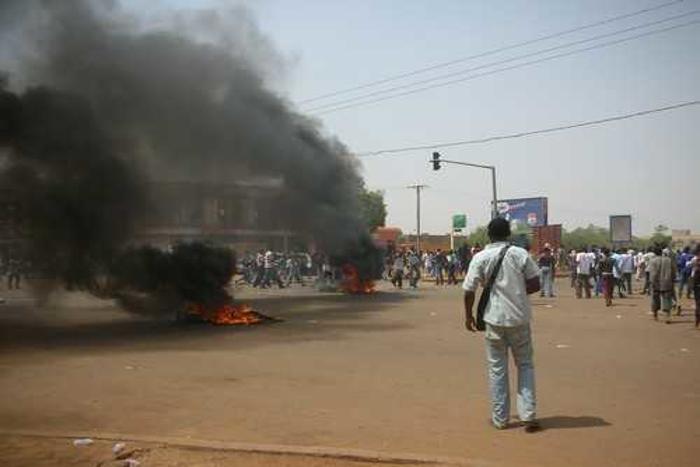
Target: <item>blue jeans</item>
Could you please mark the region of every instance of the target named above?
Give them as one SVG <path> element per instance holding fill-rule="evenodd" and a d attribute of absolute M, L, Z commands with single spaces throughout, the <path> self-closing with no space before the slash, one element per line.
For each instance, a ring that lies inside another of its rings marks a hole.
<path fill-rule="evenodd" d="M 554 297 L 553 286 L 553 272 L 551 268 L 547 267 L 541 267 L 541 280 L 542 286 L 541 295 L 543 296 Z"/>
<path fill-rule="evenodd" d="M 510 414 L 510 402 L 508 368 L 508 349 L 510 349 L 514 359 L 518 374 L 517 409 L 521 421 L 534 421 L 536 409 L 535 380 L 533 356 L 533 349 L 529 324 L 516 327 L 503 327 L 487 324 L 485 333 L 487 354 L 488 371 L 492 408 L 492 421 L 498 425 L 503 425 L 508 422 Z"/>

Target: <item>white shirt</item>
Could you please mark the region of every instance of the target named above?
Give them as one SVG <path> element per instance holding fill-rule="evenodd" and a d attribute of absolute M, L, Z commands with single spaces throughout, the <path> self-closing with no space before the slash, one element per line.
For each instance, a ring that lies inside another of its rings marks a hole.
<path fill-rule="evenodd" d="M 619 261 L 620 268 L 623 273 L 632 273 L 634 270 L 634 258 L 631 254 L 627 253 L 621 255 Z"/>
<path fill-rule="evenodd" d="M 515 246 L 511 246 L 505 255 L 501 268 L 494 283 L 490 300 L 484 315 L 485 322 L 495 326 L 514 327 L 529 323 L 531 316 L 531 308 L 526 289 L 525 281 L 539 276 L 539 269 L 525 249 Z M 498 242 L 487 245 L 485 249 L 474 255 L 463 283 L 463 290 L 475 292 L 479 284 L 484 285 L 488 280 L 496 264 L 501 249 L 506 246 L 506 242 Z"/>
<path fill-rule="evenodd" d="M 264 267 L 267 269 L 274 267 L 274 255 L 271 251 L 267 251 L 264 256 Z"/>
<path fill-rule="evenodd" d="M 647 252 L 643 257 L 644 262 L 646 265 L 648 267 L 651 261 L 656 255 L 654 252 Z"/>
<path fill-rule="evenodd" d="M 587 252 L 581 252 L 576 255 L 577 269 L 577 273 L 586 275 L 590 274 L 592 265 L 594 264 L 595 258 L 595 254 Z"/>

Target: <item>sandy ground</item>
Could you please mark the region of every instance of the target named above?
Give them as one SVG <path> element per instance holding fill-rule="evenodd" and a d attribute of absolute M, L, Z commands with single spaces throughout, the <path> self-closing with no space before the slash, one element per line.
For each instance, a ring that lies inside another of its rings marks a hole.
<path fill-rule="evenodd" d="M 4 436 L 0 441 L 0 455 L 5 466 L 20 467 L 80 467 L 84 466 L 105 467 L 287 467 L 370 467 L 377 464 L 370 461 L 353 460 L 314 456 L 239 452 L 219 449 L 185 448 L 168 444 L 133 442 L 122 443 L 124 448 L 115 452 L 113 448 L 118 444 L 111 440 L 93 440 L 92 445 L 75 447 L 70 439 L 29 436 Z M 383 467 L 412 467 L 427 466 L 426 463 L 403 463 L 381 462 Z M 434 467 L 440 464 L 427 464 Z"/>
<path fill-rule="evenodd" d="M 38 306 L 21 293 L 5 294 L 8 302 L 0 306 L 0 403 L 0 454 L 7 465 L 95 465 L 99 458 L 62 440 L 13 437 L 6 433 L 27 432 L 71 436 L 110 433 L 210 441 L 356 449 L 465 459 L 472 465 L 545 466 L 700 466 L 700 331 L 694 329 L 688 311 L 670 325 L 650 320 L 646 297 L 631 296 L 606 309 L 601 300 L 576 300 L 561 280 L 558 299 L 533 298 L 539 412 L 545 431 L 530 435 L 515 427 L 501 432 L 490 429 L 482 336 L 463 331 L 460 290 L 427 285 L 417 292 L 383 289 L 374 296 L 354 297 L 320 293 L 301 288 L 278 291 L 245 291 L 239 294 L 262 312 L 283 318 L 286 322 L 256 327 L 216 327 L 208 325 L 177 325 L 165 320 L 148 320 L 121 313 L 110 304 L 72 298 L 58 305 Z M 149 451 L 152 458 L 142 465 L 248 465 L 295 465 L 305 459 L 258 455 L 248 463 L 233 459 L 241 453 L 209 453 L 211 457 L 187 458 L 201 452 L 170 447 Z M 169 456 L 170 463 L 159 461 L 157 456 Z"/>

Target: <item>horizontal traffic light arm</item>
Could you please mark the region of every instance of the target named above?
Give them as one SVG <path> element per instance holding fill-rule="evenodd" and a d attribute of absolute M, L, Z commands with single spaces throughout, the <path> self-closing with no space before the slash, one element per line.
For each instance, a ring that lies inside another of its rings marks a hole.
<path fill-rule="evenodd" d="M 446 163 L 474 167 L 488 169 L 492 170 L 496 168 L 493 166 L 478 164 L 464 162 L 451 160 L 442 159 L 438 159 L 440 163 Z M 430 159 L 429 162 L 433 163 L 433 159 Z"/>

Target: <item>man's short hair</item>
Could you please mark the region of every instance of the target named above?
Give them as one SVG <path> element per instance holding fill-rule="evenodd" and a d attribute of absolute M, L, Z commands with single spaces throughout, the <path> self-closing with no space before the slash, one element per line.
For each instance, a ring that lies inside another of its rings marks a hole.
<path fill-rule="evenodd" d="M 505 219 L 501 217 L 497 217 L 491 220 L 487 227 L 488 235 L 491 240 L 500 240 L 507 239 L 511 234 L 510 223 Z"/>

